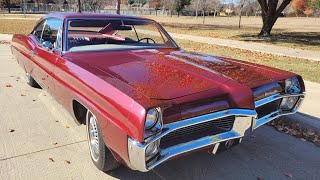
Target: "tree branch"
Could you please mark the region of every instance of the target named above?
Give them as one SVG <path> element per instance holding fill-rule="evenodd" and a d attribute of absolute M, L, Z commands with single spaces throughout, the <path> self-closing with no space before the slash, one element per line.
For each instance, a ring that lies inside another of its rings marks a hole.
<path fill-rule="evenodd" d="M 280 6 L 279 7 L 274 14 L 273 18 L 272 18 L 274 22 L 277 18 L 278 18 L 284 9 L 289 5 L 292 0 L 284 0 Z"/>

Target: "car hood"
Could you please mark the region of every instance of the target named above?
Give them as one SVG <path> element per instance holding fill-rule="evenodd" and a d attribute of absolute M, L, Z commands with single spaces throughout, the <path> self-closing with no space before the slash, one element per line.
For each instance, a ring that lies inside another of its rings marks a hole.
<path fill-rule="evenodd" d="M 116 78 L 146 96 L 153 99 L 173 99 L 211 89 L 217 88 L 224 83 L 228 81 L 235 81 L 251 88 L 257 87 L 261 85 L 273 82 L 272 78 L 278 73 L 274 70 L 240 61 L 219 57 L 188 52 L 180 50 L 160 49 L 151 49 L 149 50 L 115 51 L 105 52 L 94 52 L 78 53 L 71 58 L 74 62 L 90 69 L 94 68 Z"/>

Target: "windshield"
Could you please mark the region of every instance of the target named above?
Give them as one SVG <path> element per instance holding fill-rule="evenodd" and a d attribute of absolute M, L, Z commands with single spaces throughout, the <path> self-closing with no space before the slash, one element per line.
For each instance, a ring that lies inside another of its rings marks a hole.
<path fill-rule="evenodd" d="M 91 51 L 114 50 L 140 49 L 151 48 L 176 48 L 175 42 L 171 41 L 161 29 L 158 24 L 152 21 L 146 20 L 132 20 L 110 19 L 77 19 L 73 20 L 68 20 L 67 39 L 67 45 L 66 50 L 71 52 L 80 51 Z"/>

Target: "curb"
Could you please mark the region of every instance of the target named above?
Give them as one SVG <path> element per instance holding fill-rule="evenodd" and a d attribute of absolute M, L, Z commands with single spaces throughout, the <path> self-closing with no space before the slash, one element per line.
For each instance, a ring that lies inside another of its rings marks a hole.
<path fill-rule="evenodd" d="M 314 130 L 320 133 L 320 118 L 315 117 L 299 112 L 291 115 L 283 116 L 283 120 L 284 119 L 297 123 L 299 123 L 302 127 Z"/>

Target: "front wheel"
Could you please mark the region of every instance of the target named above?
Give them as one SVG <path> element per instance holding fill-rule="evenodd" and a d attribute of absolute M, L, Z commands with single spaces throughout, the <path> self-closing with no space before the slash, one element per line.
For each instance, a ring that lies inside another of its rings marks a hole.
<path fill-rule="evenodd" d="M 90 152 L 91 158 L 93 162 L 98 169 L 103 171 L 106 172 L 113 170 L 120 166 L 120 164 L 114 157 L 109 149 L 105 144 L 102 135 L 100 127 L 95 116 L 89 111 L 87 113 L 86 121 L 87 131 L 87 135 Z"/>

